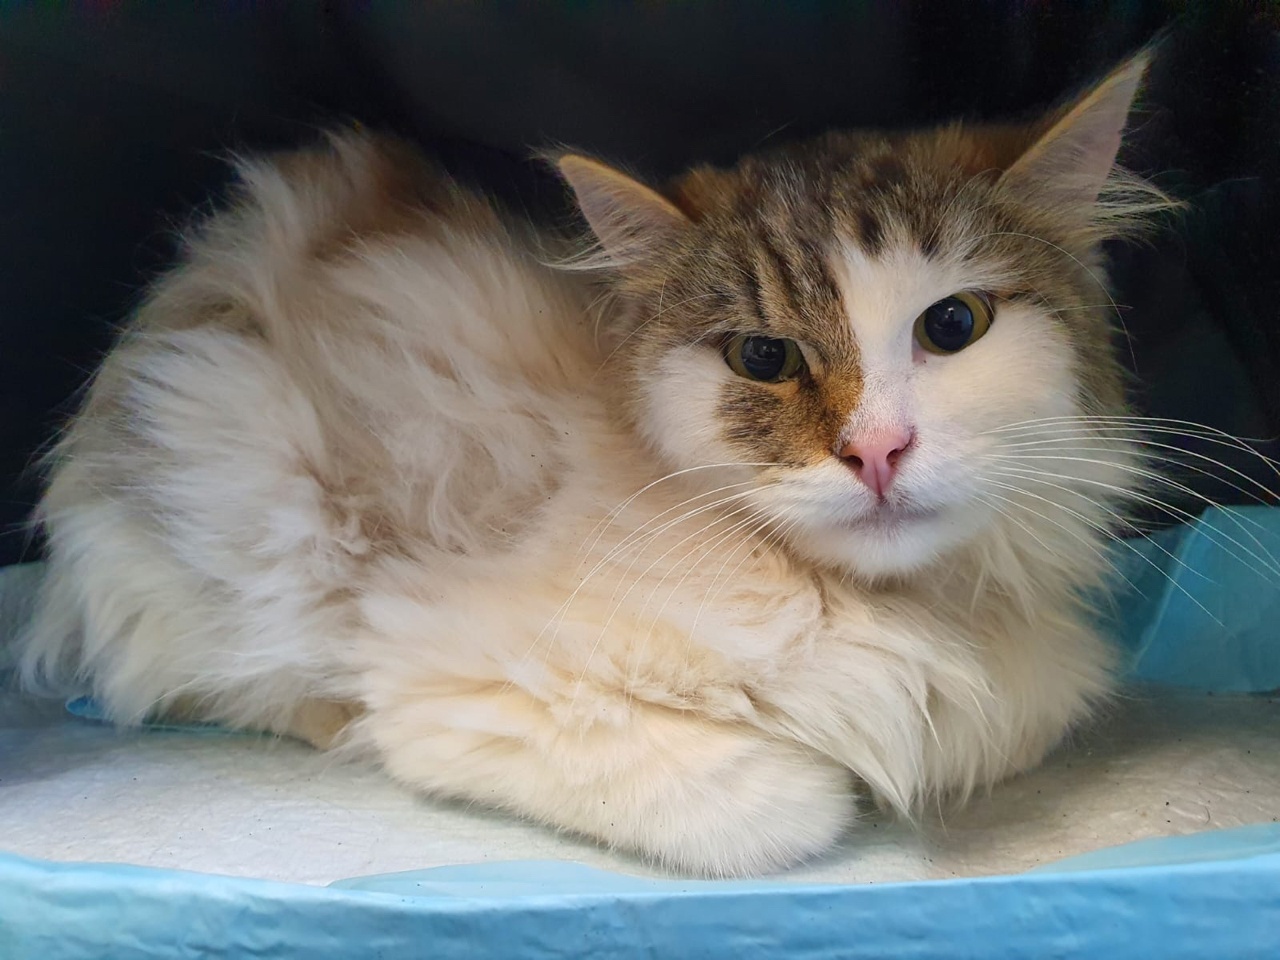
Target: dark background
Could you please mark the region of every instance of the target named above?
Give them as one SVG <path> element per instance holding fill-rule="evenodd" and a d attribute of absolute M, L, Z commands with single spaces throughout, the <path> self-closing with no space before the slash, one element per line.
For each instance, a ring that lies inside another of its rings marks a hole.
<path fill-rule="evenodd" d="M 1126 160 L 1191 204 L 1153 246 L 1116 250 L 1117 295 L 1132 342 L 1138 402 L 1147 413 L 1203 423 L 1251 438 L 1280 435 L 1280 7 L 1268 0 L 1253 2 L 960 2 L 583 3 L 579 2 L 97 3 L 75 5 L 0 4 L 0 563 L 38 554 L 22 526 L 40 486 L 31 459 L 49 437 L 146 281 L 172 257 L 174 227 L 216 198 L 227 174 L 221 157 L 228 149 L 291 146 L 339 116 L 412 135 L 458 173 L 534 210 L 556 211 L 564 195 L 527 157 L 530 147 L 564 141 L 662 177 L 696 160 L 728 162 L 745 149 L 838 126 L 911 126 L 959 116 L 990 118 L 1024 115 L 1096 77 L 1162 30 L 1167 31 Z M 1230 454 L 1228 463 L 1276 489 L 1275 475 L 1258 458 Z M 1228 485 L 1192 474 L 1200 491 L 1220 500 L 1246 500 Z M 1227 448 L 1193 448 L 1222 457 Z"/>

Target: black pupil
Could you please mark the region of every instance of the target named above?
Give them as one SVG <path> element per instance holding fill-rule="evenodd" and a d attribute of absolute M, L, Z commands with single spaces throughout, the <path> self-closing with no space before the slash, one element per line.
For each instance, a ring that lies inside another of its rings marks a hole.
<path fill-rule="evenodd" d="M 748 337 L 742 343 L 740 356 L 743 367 L 752 377 L 761 380 L 772 380 L 778 378 L 786 367 L 787 353 L 785 340 L 763 337 Z"/>
<path fill-rule="evenodd" d="M 958 351 L 966 345 L 973 335 L 975 323 L 973 313 L 969 306 L 957 298 L 947 298 L 933 305 L 925 312 L 924 325 L 925 334 L 932 343 L 942 351 Z"/>

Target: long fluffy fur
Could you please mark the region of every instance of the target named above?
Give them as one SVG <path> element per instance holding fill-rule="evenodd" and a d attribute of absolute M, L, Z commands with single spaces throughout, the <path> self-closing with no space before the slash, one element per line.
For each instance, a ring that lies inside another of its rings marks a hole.
<path fill-rule="evenodd" d="M 1131 488 L 1124 445 L 1065 494 L 1030 484 L 1001 494 L 1026 510 L 994 510 L 962 543 L 909 564 L 900 575 L 864 577 L 790 540 L 773 475 L 743 474 L 742 450 L 702 463 L 653 444 L 654 421 L 696 420 L 697 429 L 671 443 L 719 449 L 700 401 L 652 370 L 638 381 L 596 338 L 588 311 L 595 290 L 579 276 L 546 270 L 523 229 L 396 146 L 348 133 L 319 150 L 242 167 L 242 197 L 192 236 L 183 265 L 159 283 L 93 382 L 85 407 L 58 444 L 41 517 L 51 536 L 50 574 L 21 666 L 26 682 L 88 685 L 118 722 L 171 712 L 373 750 L 395 777 L 421 790 L 486 802 L 696 874 L 758 874 L 821 852 L 852 823 L 857 783 L 907 815 L 940 797 L 968 794 L 1036 761 L 1109 689 L 1110 654 L 1091 630 L 1081 592 L 1103 580 L 1102 534 L 1113 500 L 1079 495 L 1080 483 Z M 832 267 L 849 284 L 890 275 L 854 250 Z"/>

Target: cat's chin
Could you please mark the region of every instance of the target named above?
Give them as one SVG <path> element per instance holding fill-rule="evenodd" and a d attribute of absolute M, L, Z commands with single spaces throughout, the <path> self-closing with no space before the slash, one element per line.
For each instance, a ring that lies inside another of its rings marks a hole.
<path fill-rule="evenodd" d="M 950 508 L 898 510 L 878 512 L 815 529 L 810 527 L 794 537 L 796 547 L 814 561 L 846 570 L 865 579 L 874 580 L 905 576 L 923 570 L 972 537 L 976 532 L 976 517 Z"/>

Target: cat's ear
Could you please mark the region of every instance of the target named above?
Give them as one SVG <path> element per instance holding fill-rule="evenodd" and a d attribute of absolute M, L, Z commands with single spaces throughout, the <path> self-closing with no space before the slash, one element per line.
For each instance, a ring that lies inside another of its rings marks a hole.
<path fill-rule="evenodd" d="M 573 191 L 578 205 L 610 262 L 620 265 L 648 259 L 668 247 L 693 224 L 691 220 L 673 203 L 654 190 L 606 164 L 577 154 L 563 154 L 555 160 L 558 169 Z"/>
<path fill-rule="evenodd" d="M 1112 172 L 1134 101 L 1150 63 L 1150 51 L 1144 50 L 1126 62 L 1084 95 L 1049 120 L 1046 131 L 1005 171 L 1004 179 L 1033 187 L 1073 204 L 1093 204 L 1103 191 Z"/>

